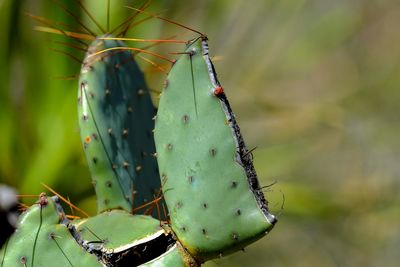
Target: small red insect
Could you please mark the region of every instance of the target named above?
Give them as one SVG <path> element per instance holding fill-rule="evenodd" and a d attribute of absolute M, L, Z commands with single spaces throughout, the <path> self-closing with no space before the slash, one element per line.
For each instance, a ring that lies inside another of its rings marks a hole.
<path fill-rule="evenodd" d="M 214 95 L 217 96 L 223 93 L 224 93 L 224 89 L 220 86 L 218 88 L 217 86 L 214 90 Z"/>

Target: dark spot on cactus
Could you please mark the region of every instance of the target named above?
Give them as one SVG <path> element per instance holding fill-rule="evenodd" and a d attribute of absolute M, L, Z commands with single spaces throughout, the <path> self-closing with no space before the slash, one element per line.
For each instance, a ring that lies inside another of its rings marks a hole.
<path fill-rule="evenodd" d="M 92 160 L 95 165 L 98 161 L 97 157 L 93 157 Z"/>
<path fill-rule="evenodd" d="M 105 199 L 104 202 L 105 205 L 108 205 L 110 201 L 107 199 Z"/>
<path fill-rule="evenodd" d="M 80 83 L 80 88 L 82 94 L 82 91 L 87 89 L 87 81 L 83 81 Z"/>
<path fill-rule="evenodd" d="M 123 167 L 126 169 L 128 169 L 129 165 L 129 163 L 125 161 L 123 163 Z"/>
<path fill-rule="evenodd" d="M 183 204 L 181 201 L 178 201 L 175 206 L 176 206 L 177 210 L 178 209 L 182 208 Z"/>
<path fill-rule="evenodd" d="M 94 99 L 94 93 L 93 92 L 89 92 L 89 97 L 92 99 Z"/>
<path fill-rule="evenodd" d="M 231 188 L 236 188 L 237 186 L 237 182 L 236 181 L 232 181 L 231 184 Z"/>
<path fill-rule="evenodd" d="M 92 136 L 96 141 L 98 139 L 98 135 L 95 133 L 93 133 Z"/>
<path fill-rule="evenodd" d="M 130 114 L 131 112 L 132 114 L 133 110 L 132 106 L 128 106 L 127 110 Z"/>
<path fill-rule="evenodd" d="M 27 257 L 26 256 L 22 256 L 20 259 L 20 262 L 24 265 L 22 266 L 26 266 L 27 261 Z"/>
<path fill-rule="evenodd" d="M 236 211 L 236 215 L 240 216 L 242 214 L 241 209 L 237 209 Z"/>
<path fill-rule="evenodd" d="M 169 84 L 169 80 L 167 78 L 165 81 L 164 79 L 163 86 L 165 90 L 167 88 Z"/>
<path fill-rule="evenodd" d="M 190 184 L 191 183 L 194 181 L 194 177 L 192 176 L 188 176 L 188 180 Z"/>
<path fill-rule="evenodd" d="M 189 119 L 189 116 L 185 114 L 182 118 L 182 120 L 184 124 L 188 123 Z"/>
<path fill-rule="evenodd" d="M 203 203 L 203 205 L 202 205 L 204 209 L 207 209 L 208 208 L 208 204 L 207 203 Z"/>
<path fill-rule="evenodd" d="M 188 231 L 187 230 L 185 226 L 184 226 L 180 228 L 182 229 L 181 230 L 184 232 Z"/>
<path fill-rule="evenodd" d="M 139 89 L 137 92 L 137 93 L 139 96 L 143 96 L 145 93 L 146 92 L 142 89 Z"/>
<path fill-rule="evenodd" d="M 82 104 L 82 100 L 80 96 L 78 98 L 78 104 Z"/>
<path fill-rule="evenodd" d="M 112 128 L 108 128 L 107 131 L 110 136 L 112 133 Z"/>
<path fill-rule="evenodd" d="M 51 233 L 50 232 L 48 236 L 49 240 L 54 240 L 55 238 L 55 234 L 56 233 L 52 232 Z"/>
<path fill-rule="evenodd" d="M 206 235 L 207 234 L 207 230 L 203 228 L 202 231 L 203 235 Z"/>
<path fill-rule="evenodd" d="M 172 150 L 173 146 L 172 144 L 167 144 L 167 148 L 168 150 Z"/>
<path fill-rule="evenodd" d="M 140 165 L 139 165 L 135 167 L 136 172 L 140 172 L 142 170 L 142 166 Z"/>
<path fill-rule="evenodd" d="M 112 187 L 112 182 L 110 181 L 106 181 L 106 186 L 110 188 Z"/>
<path fill-rule="evenodd" d="M 129 130 L 128 128 L 124 128 L 122 134 L 125 138 L 126 137 L 128 136 Z"/>
<path fill-rule="evenodd" d="M 232 233 L 231 236 L 232 239 L 236 241 L 240 240 L 239 239 L 239 235 L 236 233 Z"/>
<path fill-rule="evenodd" d="M 215 148 L 211 148 L 213 149 L 210 149 L 210 153 L 212 157 L 213 155 L 213 157 L 217 154 L 217 150 Z"/>
<path fill-rule="evenodd" d="M 108 89 L 105 90 L 105 95 L 108 96 L 112 95 L 111 94 L 111 91 Z"/>
<path fill-rule="evenodd" d="M 88 116 L 87 115 L 83 115 L 82 118 L 85 122 L 86 121 L 88 120 Z"/>

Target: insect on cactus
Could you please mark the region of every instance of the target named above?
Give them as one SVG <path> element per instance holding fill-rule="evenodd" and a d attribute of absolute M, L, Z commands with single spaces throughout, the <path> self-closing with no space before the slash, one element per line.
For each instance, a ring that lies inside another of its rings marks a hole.
<path fill-rule="evenodd" d="M 81 140 L 96 192 L 98 215 L 88 218 L 69 221 L 62 210 L 57 197 L 51 198 L 41 195 L 38 203 L 29 208 L 20 219 L 18 230 L 0 253 L 1 266 L 44 266 L 56 262 L 61 266 L 187 266 L 196 267 L 208 260 L 238 251 L 268 233 L 276 223 L 276 218 L 270 212 L 257 178 L 250 153 L 246 147 L 233 113 L 209 56 L 207 37 L 198 31 L 192 30 L 199 36 L 187 42 L 184 51 L 176 53 L 179 57 L 174 63 L 166 78 L 157 113 L 152 103 L 148 87 L 136 61 L 139 52 L 166 58 L 147 50 L 125 46 L 122 40 L 147 41 L 141 39 L 117 38 L 108 31 L 97 35 L 72 33 L 55 27 L 41 28 L 41 30 L 65 35 L 74 39 L 83 37 L 90 41 L 81 68 L 78 89 L 78 112 Z M 190 28 L 156 15 L 148 15 L 185 28 Z M 174 40 L 146 40 L 157 43 L 170 42 L 182 42 Z M 132 8 L 136 14 L 143 13 L 147 3 L 140 9 Z M 131 25 L 131 17 L 122 24 Z M 33 16 L 36 20 L 49 22 Z M 126 33 L 126 26 L 120 33 Z"/>

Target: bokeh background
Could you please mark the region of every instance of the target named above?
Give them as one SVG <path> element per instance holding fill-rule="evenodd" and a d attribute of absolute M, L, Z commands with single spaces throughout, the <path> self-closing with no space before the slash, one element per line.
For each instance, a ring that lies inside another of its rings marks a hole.
<path fill-rule="evenodd" d="M 256 267 L 269 266 L 399 266 L 400 258 L 400 112 L 400 30 L 400 0 L 251 0 L 203 0 L 195 1 L 173 0 L 154 0 L 149 11 L 180 22 L 207 34 L 219 77 L 227 93 L 249 147 L 257 147 L 253 154 L 262 185 L 278 182 L 265 190 L 272 211 L 279 216 L 279 222 L 271 233 L 242 252 L 210 262 L 204 266 Z M 47 184 L 88 212 L 95 214 L 95 199 L 79 138 L 76 109 L 77 80 L 66 79 L 79 73 L 79 63 L 55 50 L 71 53 L 81 61 L 82 53 L 59 43 L 69 41 L 65 37 L 35 31 L 33 26 L 41 24 L 27 17 L 26 12 L 57 21 L 57 25 L 79 30 L 77 22 L 52 0 L 0 0 L 0 182 L 16 187 L 21 194 L 37 194 L 45 190 L 41 183 Z M 178 39 L 189 39 L 196 35 L 184 29 L 153 19 L 130 30 L 128 35 L 141 38 L 164 38 L 176 35 Z M 140 6 L 142 1 L 111 0 L 111 26 L 116 25 L 132 12 L 123 5 Z M 85 5 L 102 25 L 106 25 L 106 0 L 85 0 Z M 146 62 L 140 62 L 153 89 L 159 91 L 165 75 Z M 82 11 L 76 1 L 58 0 L 84 23 L 99 33 L 95 26 Z M 182 46 L 161 45 L 150 49 L 164 54 L 183 50 Z M 165 62 L 154 59 L 165 68 Z M 21 199 L 25 204 L 33 200 Z"/>

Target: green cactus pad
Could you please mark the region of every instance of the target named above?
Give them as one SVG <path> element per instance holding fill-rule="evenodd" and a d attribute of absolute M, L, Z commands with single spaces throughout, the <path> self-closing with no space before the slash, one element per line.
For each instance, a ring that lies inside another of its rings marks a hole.
<path fill-rule="evenodd" d="M 104 212 L 94 217 L 73 222 L 82 245 L 90 252 L 96 254 L 106 266 L 138 266 L 143 263 L 145 267 L 154 265 L 147 265 L 155 261 L 158 262 L 170 263 L 173 265 L 162 265 L 165 266 L 186 266 L 182 264 L 192 257 L 182 249 L 178 249 L 179 246 L 170 231 L 161 227 L 159 221 L 149 216 L 137 215 L 133 215 L 121 210 L 115 210 L 108 212 Z"/>
<path fill-rule="evenodd" d="M 104 242 L 102 245 L 102 249 L 104 253 L 118 253 L 127 249 L 125 247 L 132 247 L 156 238 L 166 233 L 161 226 L 159 221 L 149 216 L 137 215 L 133 215 L 121 210 L 114 210 L 112 211 L 102 213 L 94 217 L 73 222 L 73 223 L 82 239 L 91 242 Z"/>
<path fill-rule="evenodd" d="M 67 221 L 61 207 L 58 203 L 58 197 L 48 198 L 41 194 L 39 202 L 28 209 L 19 219 L 17 231 L 12 236 L 0 253 L 0 266 L 5 267 L 18 267 L 25 266 L 29 267 L 50 266 L 65 267 L 78 266 L 90 266 L 88 267 L 103 266 L 98 261 L 95 255 L 90 254 L 79 245 L 71 234 L 67 226 Z"/>
<path fill-rule="evenodd" d="M 143 75 L 130 51 L 118 49 L 126 46 L 120 41 L 96 39 L 89 48 L 83 63 L 79 83 L 79 102 L 78 107 L 80 131 L 86 157 L 90 169 L 98 200 L 98 212 L 114 209 L 120 209 L 131 210 L 153 200 L 160 190 L 160 184 L 157 164 L 154 157 L 155 147 L 152 132 L 154 125 L 153 119 L 155 112 Z M 147 209 L 142 209 L 136 213 L 144 213 Z M 117 49 L 99 53 L 99 51 L 110 49 Z"/>
<path fill-rule="evenodd" d="M 166 86 L 161 96 L 156 120 L 155 135 L 158 159 L 164 195 L 170 214 L 172 228 L 184 247 L 196 258 L 201 261 L 235 251 L 264 236 L 274 225 L 276 221 L 275 217 L 269 213 L 267 203 L 259 185 L 250 154 L 245 145 L 234 116 L 222 88 L 217 80 L 213 65 L 208 55 L 208 46 L 205 39 L 197 39 L 189 44 L 186 51 L 174 65 L 167 78 Z"/>

